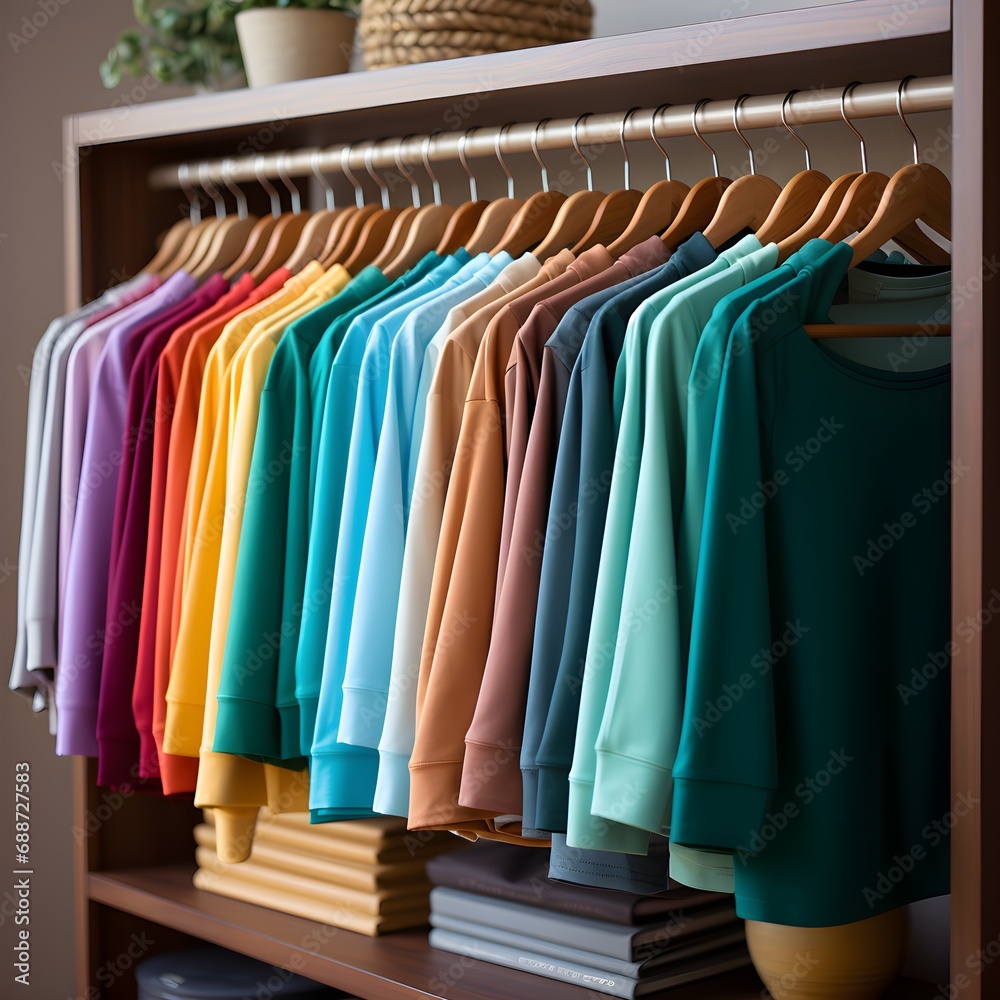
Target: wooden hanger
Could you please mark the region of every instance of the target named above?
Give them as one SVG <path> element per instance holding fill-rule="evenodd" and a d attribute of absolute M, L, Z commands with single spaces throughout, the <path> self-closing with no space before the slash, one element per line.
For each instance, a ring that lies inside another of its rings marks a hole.
<path fill-rule="evenodd" d="M 710 103 L 710 99 L 700 99 L 692 110 L 691 122 L 693 134 L 708 150 L 712 157 L 714 176 L 702 179 L 693 185 L 679 208 L 675 217 L 663 234 L 662 239 L 669 249 L 674 250 L 695 233 L 704 231 L 716 215 L 723 195 L 733 181 L 720 175 L 717 155 L 713 147 L 705 140 L 697 126 L 697 113 L 704 104 Z"/>
<path fill-rule="evenodd" d="M 402 142 L 395 149 L 395 162 L 400 173 L 410 184 L 412 204 L 404 208 L 395 219 L 392 226 L 381 247 L 370 263 L 384 272 L 401 252 L 421 206 L 421 199 L 419 185 L 412 171 L 406 165 L 401 157 Z M 405 136 L 404 142 L 412 136 Z"/>
<path fill-rule="evenodd" d="M 283 218 L 279 193 L 262 173 L 263 159 L 258 156 L 255 162 L 255 173 L 258 181 L 269 195 L 271 204 L 271 213 L 258 220 L 247 239 L 246 245 L 237 260 L 222 273 L 227 280 L 232 280 L 238 275 L 244 272 L 251 272 L 262 259 L 280 219 Z"/>
<path fill-rule="evenodd" d="M 465 153 L 465 149 L 468 137 L 476 128 L 471 128 L 460 137 L 458 144 L 458 154 L 460 162 L 468 175 L 470 198 L 458 207 L 446 226 L 445 232 L 435 251 L 440 254 L 453 253 L 465 245 L 476 229 L 480 219 L 489 203 L 478 199 L 477 182 L 468 165 Z"/>
<path fill-rule="evenodd" d="M 177 229 L 181 224 L 172 227 L 171 231 L 178 230 L 179 242 L 173 243 L 169 257 L 163 246 L 145 270 L 165 279 L 183 267 L 192 257 L 201 240 L 218 226 L 217 217 L 202 218 L 200 202 L 189 179 L 190 169 L 187 164 L 182 164 L 178 169 L 179 182 L 189 202 L 189 212 L 188 223 Z"/>
<path fill-rule="evenodd" d="M 631 220 L 622 235 L 607 247 L 613 257 L 618 257 L 643 241 L 666 230 L 676 217 L 690 190 L 686 184 L 672 180 L 669 155 L 657 136 L 655 124 L 659 113 L 671 105 L 663 104 L 655 109 L 650 120 L 650 136 L 665 158 L 666 180 L 657 182 L 645 192 Z"/>
<path fill-rule="evenodd" d="M 287 262 L 297 246 L 310 214 L 302 211 L 300 194 L 283 168 L 284 158 L 279 156 L 277 166 L 279 176 L 291 194 L 292 212 L 283 214 L 279 217 L 261 258 L 250 272 L 255 281 L 262 281 Z"/>
<path fill-rule="evenodd" d="M 231 168 L 231 160 L 223 163 L 223 181 L 236 198 L 237 212 L 235 216 L 224 217 L 216 230 L 210 245 L 201 259 L 190 271 L 193 277 L 200 280 L 225 269 L 238 259 L 257 221 L 257 217 L 248 213 L 246 198 L 240 190 L 233 184 L 228 172 Z M 207 173 L 203 176 L 199 170 L 199 182 L 214 200 L 218 198 L 218 202 L 225 212 L 225 206 L 220 194 L 208 180 Z"/>
<path fill-rule="evenodd" d="M 339 220 L 345 216 L 345 210 L 336 208 L 334 191 L 319 168 L 321 154 L 319 149 L 313 151 L 311 159 L 311 168 L 314 175 L 324 190 L 325 198 L 325 207 L 311 215 L 300 237 L 299 243 L 285 265 L 293 274 L 297 273 L 310 261 L 319 259 Z"/>
<path fill-rule="evenodd" d="M 793 90 L 786 94 L 782 102 L 780 112 L 782 124 L 789 133 L 803 148 L 805 155 L 805 169 L 792 177 L 782 189 L 768 217 L 757 232 L 757 238 L 765 245 L 776 242 L 801 228 L 810 218 L 831 186 L 831 179 L 822 172 L 811 169 L 811 155 L 808 146 L 788 123 L 786 116 L 786 105 L 798 90 Z"/>
<path fill-rule="evenodd" d="M 705 237 L 713 247 L 718 248 L 745 229 L 759 230 L 767 219 L 782 189 L 770 178 L 756 174 L 753 148 L 743 135 L 738 125 L 739 108 L 749 95 L 740 95 L 733 104 L 733 124 L 735 130 L 748 149 L 750 173 L 735 180 L 724 192 L 715 215 L 704 232 Z"/>
<path fill-rule="evenodd" d="M 534 128 L 531 137 L 532 150 L 541 170 L 542 180 L 542 191 L 531 196 L 516 212 L 502 238 L 492 249 L 492 255 L 505 251 L 512 256 L 517 257 L 537 246 L 550 232 L 561 205 L 567 200 L 565 194 L 549 190 L 547 169 L 538 151 L 537 142 L 538 133 L 542 126 L 552 119 L 542 119 Z"/>
<path fill-rule="evenodd" d="M 588 231 L 600 207 L 607 196 L 603 191 L 594 191 L 592 166 L 583 153 L 578 140 L 578 129 L 580 122 L 589 117 L 591 113 L 585 113 L 575 121 L 572 130 L 572 140 L 575 151 L 586 166 L 587 190 L 571 194 L 560 207 L 550 230 L 534 252 L 539 260 L 543 261 L 562 250 L 573 246 L 581 240 Z"/>
<path fill-rule="evenodd" d="M 853 262 L 855 266 L 888 241 L 897 238 L 902 230 L 920 220 L 946 239 L 951 240 L 951 187 L 948 178 L 936 167 L 919 161 L 919 144 L 903 113 L 902 100 L 905 87 L 913 76 L 902 78 L 897 91 L 896 102 L 897 114 L 912 140 L 914 162 L 900 169 L 893 175 L 871 220 L 850 242 L 854 252 Z"/>
<path fill-rule="evenodd" d="M 822 238 L 838 242 L 863 229 L 872 218 L 889 182 L 889 178 L 883 173 L 868 170 L 867 148 L 865 139 L 849 119 L 846 112 L 846 99 L 858 84 L 854 82 L 846 86 L 841 96 L 841 114 L 844 122 L 858 138 L 861 158 L 862 172 L 845 174 L 832 184 L 808 220 L 796 231 L 778 242 L 779 259 L 783 261 L 812 238 Z M 897 243 L 919 262 L 945 264 L 949 261 L 947 252 L 922 232 L 916 224 L 912 223 L 901 230 L 895 238 Z"/>
<path fill-rule="evenodd" d="M 427 134 L 423 143 L 422 154 L 425 169 L 431 178 L 435 204 L 420 207 L 416 213 L 399 251 L 382 271 L 391 280 L 395 280 L 416 264 L 426 254 L 435 250 L 444 235 L 448 223 L 455 212 L 455 207 L 441 203 L 441 192 L 440 183 L 430 166 L 429 152 L 432 136 Z"/>
<path fill-rule="evenodd" d="M 141 269 L 141 273 L 150 274 L 155 274 L 168 264 L 177 254 L 185 238 L 197 222 L 192 214 L 174 223 L 164 234 L 152 259 Z"/>
<path fill-rule="evenodd" d="M 620 128 L 619 138 L 624 158 L 624 188 L 609 193 L 598 207 L 590 225 L 584 235 L 571 249 L 575 254 L 579 254 L 592 247 L 611 243 L 621 235 L 634 217 L 642 199 L 642 193 L 630 188 L 630 163 L 624 136 L 627 121 L 638 108 L 631 108 L 623 117 Z"/>
<path fill-rule="evenodd" d="M 388 187 L 383 179 L 373 170 L 374 144 L 369 144 L 366 149 L 365 160 L 366 169 L 380 188 L 382 207 L 366 220 L 353 249 L 342 263 L 347 270 L 354 274 L 373 261 L 385 245 L 401 210 L 390 207 Z"/>
<path fill-rule="evenodd" d="M 507 179 L 507 197 L 490 200 L 475 229 L 464 245 L 471 256 L 492 250 L 503 237 L 516 213 L 524 204 L 523 199 L 514 198 L 514 185 L 513 178 L 502 156 L 500 148 L 503 134 L 509 128 L 511 123 L 507 123 L 497 133 L 495 140 L 495 150 L 497 158 Z"/>

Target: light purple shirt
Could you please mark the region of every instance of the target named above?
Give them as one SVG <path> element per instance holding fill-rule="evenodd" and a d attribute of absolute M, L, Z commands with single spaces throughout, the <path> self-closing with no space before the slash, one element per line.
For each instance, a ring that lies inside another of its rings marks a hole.
<path fill-rule="evenodd" d="M 86 423 L 66 572 L 56 684 L 56 705 L 60 717 L 55 749 L 58 755 L 97 755 L 96 725 L 101 661 L 105 644 L 115 637 L 105 632 L 108 568 L 117 481 L 122 455 L 122 438 L 125 425 L 129 374 L 143 334 L 161 314 L 194 291 L 198 283 L 183 270 L 170 277 L 162 287 L 136 304 L 135 312 L 117 314 L 118 321 L 107 332 L 89 388 Z M 74 422 L 83 419 L 82 409 L 69 410 L 69 393 L 64 420 Z M 122 609 L 122 614 L 138 614 L 138 609 Z"/>

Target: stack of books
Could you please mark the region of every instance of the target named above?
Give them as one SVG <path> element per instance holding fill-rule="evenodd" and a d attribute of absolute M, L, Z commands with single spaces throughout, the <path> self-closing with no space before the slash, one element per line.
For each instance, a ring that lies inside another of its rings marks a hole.
<path fill-rule="evenodd" d="M 197 870 L 193 878 L 197 888 L 371 936 L 427 924 L 429 884 L 425 871 L 426 861 L 459 842 L 446 834 L 417 837 L 406 832 L 405 820 L 391 817 L 311 825 L 307 814 L 292 813 L 276 814 L 262 811 L 249 860 L 231 865 L 219 860 L 216 850 L 216 835 L 210 811 L 206 810 L 206 821 L 195 828 Z"/>
<path fill-rule="evenodd" d="M 548 852 L 498 843 L 481 842 L 467 849 L 439 856 L 427 864 L 427 875 L 435 886 L 430 895 L 430 945 L 442 950 L 551 978 L 566 980 L 602 993 L 633 999 L 749 965 L 742 922 L 736 915 L 731 896 L 677 888 L 655 895 L 642 895 L 548 880 Z"/>

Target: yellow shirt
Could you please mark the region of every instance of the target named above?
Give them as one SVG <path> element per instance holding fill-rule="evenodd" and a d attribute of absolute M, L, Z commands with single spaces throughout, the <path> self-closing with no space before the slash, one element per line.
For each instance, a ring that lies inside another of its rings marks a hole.
<path fill-rule="evenodd" d="M 266 766 L 229 754 L 212 752 L 217 714 L 217 701 L 242 522 L 261 395 L 272 355 L 287 326 L 342 290 L 351 277 L 345 269 L 336 264 L 307 288 L 299 298 L 256 325 L 237 350 L 230 366 L 229 390 L 228 459 L 224 477 L 223 514 L 213 601 L 201 610 L 200 630 L 209 637 L 204 713 L 196 805 L 216 808 L 219 856 L 228 863 L 243 860 L 248 856 L 258 807 L 269 803 L 277 810 L 307 809 L 308 789 L 306 775 Z"/>

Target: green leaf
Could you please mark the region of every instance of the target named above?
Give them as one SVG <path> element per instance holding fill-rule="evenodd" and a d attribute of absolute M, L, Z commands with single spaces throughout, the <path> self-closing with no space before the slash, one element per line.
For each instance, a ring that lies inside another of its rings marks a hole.
<path fill-rule="evenodd" d="M 133 0 L 133 9 L 136 20 L 139 24 L 149 25 L 152 23 L 151 18 L 151 4 L 150 0 Z"/>
<path fill-rule="evenodd" d="M 108 89 L 114 89 L 120 84 L 122 76 L 119 66 L 109 58 L 103 61 L 100 65 L 99 70 L 101 79 L 104 86 Z"/>

